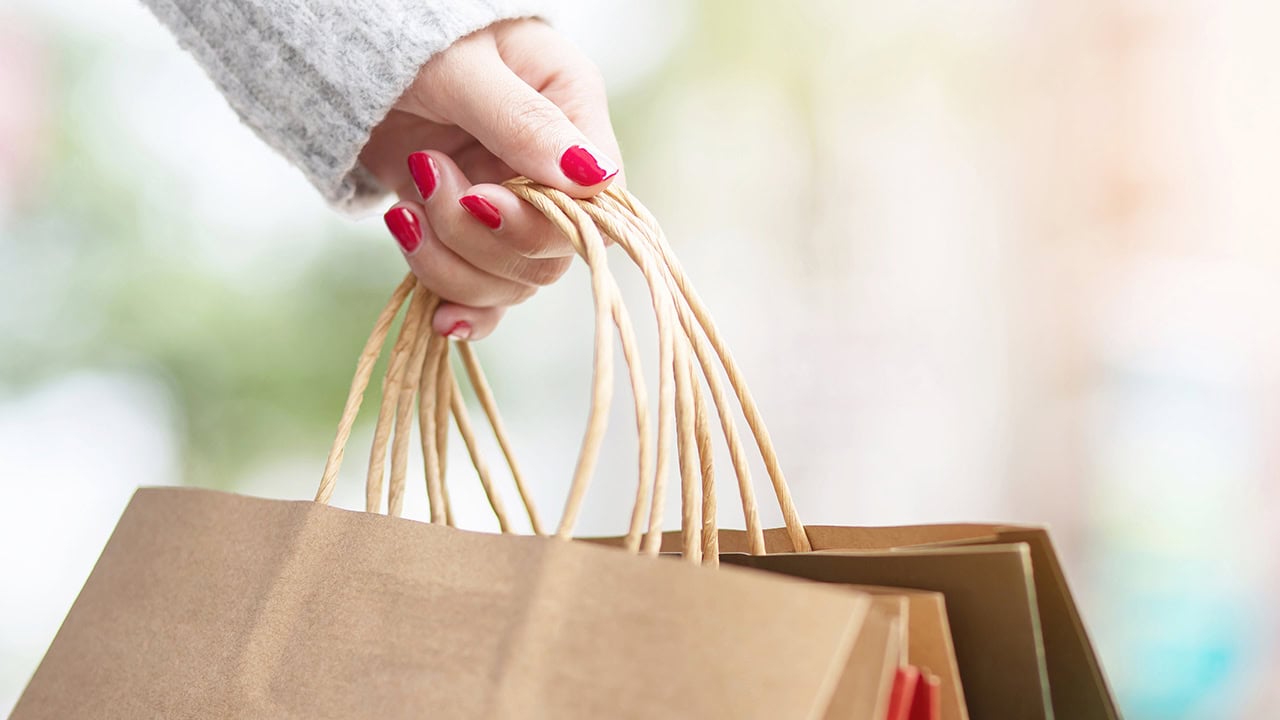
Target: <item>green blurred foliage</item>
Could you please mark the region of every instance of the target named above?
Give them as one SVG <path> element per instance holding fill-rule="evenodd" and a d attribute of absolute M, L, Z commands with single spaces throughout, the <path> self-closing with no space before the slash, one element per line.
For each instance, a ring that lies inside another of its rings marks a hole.
<path fill-rule="evenodd" d="M 235 283 L 205 267 L 182 246 L 193 227 L 191 200 L 176 177 L 139 179 L 163 171 L 163 164 L 150 162 L 146 148 L 129 146 L 128 133 L 118 133 L 123 145 L 102 152 L 90 139 L 104 134 L 93 118 L 74 111 L 75 76 L 112 50 L 73 44 L 57 54 L 47 162 L 24 206 L 9 220 L 5 251 L 11 258 L 0 271 L 12 302 L 29 305 L 31 312 L 4 312 L 5 351 L 0 354 L 0 386 L 14 392 L 83 368 L 142 373 L 162 380 L 170 389 L 179 421 L 185 483 L 226 488 L 239 473 L 269 458 L 301 451 L 320 458 L 344 400 L 356 357 L 373 320 L 403 270 L 400 259 L 347 224 L 332 223 L 315 242 L 329 248 L 282 275 L 280 283 Z M 176 190 L 158 202 L 143 193 L 158 185 Z M 271 236 L 236 240 L 271 244 Z M 132 165 L 114 161 L 123 154 L 137 159 Z"/>

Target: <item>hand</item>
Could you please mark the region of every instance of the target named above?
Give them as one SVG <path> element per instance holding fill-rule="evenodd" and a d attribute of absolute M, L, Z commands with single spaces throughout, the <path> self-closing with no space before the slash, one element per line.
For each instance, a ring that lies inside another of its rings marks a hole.
<path fill-rule="evenodd" d="M 373 135 L 361 154 L 361 163 L 401 198 L 384 216 L 418 280 L 446 300 L 435 313 L 433 329 L 459 339 L 478 339 L 490 334 L 507 307 L 531 297 L 538 287 L 557 280 L 571 264 L 575 251 L 543 215 L 498 184 L 520 174 L 579 198 L 591 197 L 621 178 L 620 154 L 609 118 L 603 82 L 595 66 L 556 32 L 535 19 L 502 22 L 463 38 L 431 59 Z"/>

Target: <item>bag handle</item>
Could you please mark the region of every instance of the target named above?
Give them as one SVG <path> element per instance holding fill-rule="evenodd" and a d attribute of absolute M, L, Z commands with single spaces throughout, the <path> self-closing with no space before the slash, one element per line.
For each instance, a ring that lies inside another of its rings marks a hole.
<path fill-rule="evenodd" d="M 718 556 L 715 482 L 709 413 L 698 376 L 704 378 L 734 469 L 752 554 L 766 552 L 746 454 L 721 377 L 722 368 L 767 469 L 794 550 L 811 550 L 765 424 L 733 358 L 651 214 L 629 192 L 613 188 L 590 200 L 578 200 L 524 178 L 506 183 L 514 193 L 543 213 L 570 241 L 590 270 L 595 318 L 592 389 L 587 424 L 564 511 L 554 535 L 570 538 L 597 462 L 612 399 L 613 369 L 613 328 L 617 330 L 632 391 L 639 447 L 637 492 L 625 545 L 628 550 L 656 554 L 659 550 L 673 424 L 681 480 L 682 546 L 686 559 L 715 564 Z M 378 317 L 362 352 L 316 496 L 317 502 L 329 502 L 346 444 L 381 349 L 402 306 L 409 303 L 387 363 L 366 482 L 366 511 L 380 510 L 388 444 L 391 456 L 388 514 L 401 513 L 414 399 L 418 398 L 418 421 L 432 522 L 453 524 L 444 478 L 448 416 L 452 414 L 503 533 L 511 527 L 479 447 L 449 359 L 450 341 L 431 332 L 430 317 L 441 300 L 409 276 L 399 285 Z M 658 427 L 655 450 L 648 414 L 648 399 L 632 325 L 604 256 L 606 238 L 620 246 L 646 278 L 659 337 Z M 481 366 L 467 342 L 455 344 L 474 393 L 495 434 L 535 534 L 544 534 Z"/>

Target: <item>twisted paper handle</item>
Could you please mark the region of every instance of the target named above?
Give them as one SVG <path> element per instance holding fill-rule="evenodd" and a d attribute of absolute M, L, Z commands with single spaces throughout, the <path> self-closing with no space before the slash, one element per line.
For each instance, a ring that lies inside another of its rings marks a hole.
<path fill-rule="evenodd" d="M 673 429 L 681 481 L 682 552 L 689 561 L 716 564 L 718 555 L 714 466 L 709 414 L 698 377 L 705 379 L 733 465 L 752 554 L 766 551 L 745 450 L 721 376 L 728 380 L 765 464 L 794 550 L 811 550 L 761 415 L 730 353 L 651 214 L 627 191 L 612 188 L 592 200 L 579 200 L 522 178 L 506 183 L 513 192 L 544 214 L 569 240 L 590 269 L 595 315 L 594 368 L 587 425 L 566 504 L 554 535 L 570 538 L 595 469 L 606 428 L 613 386 L 613 328 L 617 329 L 632 391 L 639 445 L 637 492 L 625 545 L 630 550 L 655 554 L 660 550 L 662 517 Z M 432 332 L 430 320 L 440 300 L 407 276 L 378 317 L 361 356 L 315 500 L 328 503 L 354 422 L 394 318 L 407 301 L 409 305 L 389 356 L 366 481 L 366 511 L 380 511 L 390 445 L 388 514 L 401 514 L 414 401 L 418 399 L 418 422 L 432 522 L 454 524 L 445 483 L 448 418 L 452 414 L 503 533 L 512 529 L 485 462 L 449 359 L 450 341 Z M 646 278 L 660 339 L 657 440 L 651 436 L 647 394 L 633 328 L 605 258 L 606 237 L 624 250 Z M 487 381 L 468 343 L 455 344 L 469 382 L 495 434 L 535 534 L 544 534 Z"/>

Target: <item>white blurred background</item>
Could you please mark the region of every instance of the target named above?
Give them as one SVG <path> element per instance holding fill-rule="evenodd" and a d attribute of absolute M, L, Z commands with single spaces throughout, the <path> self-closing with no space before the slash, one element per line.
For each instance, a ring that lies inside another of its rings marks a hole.
<path fill-rule="evenodd" d="M 656 212 L 738 356 L 769 420 L 806 522 L 876 524 L 993 520 L 1050 524 L 1104 664 L 1129 718 L 1257 718 L 1280 701 L 1275 613 L 1280 393 L 1280 204 L 1271 197 L 1280 183 L 1280 7 L 1265 0 L 1154 2 L 1147 0 L 910 2 L 714 0 L 635 3 L 567 1 L 558 23 L 598 61 L 609 80 L 631 188 Z M 0 658 L 0 710 L 13 705 L 137 485 L 187 484 L 279 498 L 311 497 L 363 336 L 403 265 L 376 217 L 355 223 L 329 212 L 299 174 L 259 143 L 161 26 L 135 0 L 8 0 L 0 9 Z M 496 335 L 479 346 L 547 516 L 560 506 L 585 415 L 591 320 L 581 271 L 512 313 Z M 624 526 L 634 461 L 623 401 L 581 531 L 614 534 Z M 476 481 L 456 466 L 450 482 L 465 526 L 492 529 Z M 368 424 L 355 436 L 339 502 L 357 508 Z M 635 279 L 626 285 L 637 315 L 645 302 Z M 425 494 L 414 486 L 410 515 L 424 515 Z M 723 524 L 741 523 L 725 501 Z"/>

